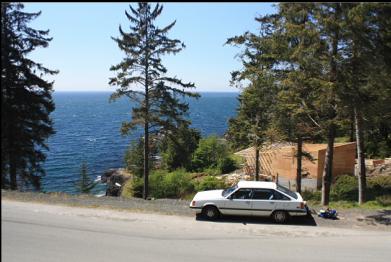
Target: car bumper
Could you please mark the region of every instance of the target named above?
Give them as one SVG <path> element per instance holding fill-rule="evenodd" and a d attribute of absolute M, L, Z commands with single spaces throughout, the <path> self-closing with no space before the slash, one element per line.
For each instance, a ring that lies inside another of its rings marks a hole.
<path fill-rule="evenodd" d="M 202 212 L 202 208 L 200 207 L 194 207 L 190 206 L 190 210 L 191 208 L 194 212 L 195 211 L 196 214 L 200 214 Z"/>

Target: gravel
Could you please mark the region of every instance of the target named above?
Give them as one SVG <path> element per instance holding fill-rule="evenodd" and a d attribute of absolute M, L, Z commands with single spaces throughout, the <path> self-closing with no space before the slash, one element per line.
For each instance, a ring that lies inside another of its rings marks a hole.
<path fill-rule="evenodd" d="M 108 196 L 97 197 L 92 195 L 74 195 L 63 193 L 47 193 L 25 192 L 2 190 L 2 199 L 26 202 L 34 202 L 50 204 L 94 208 L 112 209 L 136 212 L 151 213 L 157 213 L 169 215 L 190 216 L 194 216 L 194 211 L 189 208 L 190 201 L 186 200 L 172 199 L 165 199 L 147 200 L 136 198 L 106 197 Z M 360 209 L 355 208 L 338 210 L 338 220 L 325 219 L 318 217 L 314 211 L 318 211 L 320 207 L 312 207 L 313 214 L 311 218 L 297 218 L 291 223 L 299 225 L 313 225 L 323 227 L 332 227 L 371 230 L 382 230 L 391 231 L 391 209 L 378 210 Z M 240 218 L 226 218 L 224 222 L 237 222 L 242 219 L 245 222 L 266 223 L 270 223 L 270 219 L 258 218 Z"/>

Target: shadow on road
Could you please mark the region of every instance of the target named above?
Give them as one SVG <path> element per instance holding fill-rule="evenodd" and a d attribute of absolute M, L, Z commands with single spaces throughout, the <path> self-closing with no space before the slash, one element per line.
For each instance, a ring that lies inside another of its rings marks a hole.
<path fill-rule="evenodd" d="M 369 216 L 366 216 L 364 220 L 365 220 L 368 222 L 374 221 L 374 222 L 385 225 L 391 225 L 391 210 L 380 210 L 382 211 L 378 211 L 377 214 Z M 361 220 L 359 219 L 358 219 L 359 221 Z"/>
<path fill-rule="evenodd" d="M 252 224 L 276 224 L 278 223 L 274 222 L 272 218 L 268 217 L 264 217 L 242 216 L 223 216 L 215 220 L 211 221 L 202 217 L 201 215 L 197 215 L 196 218 L 197 221 L 205 221 L 219 223 L 242 223 L 243 225 Z M 305 216 L 291 217 L 288 222 L 283 225 L 311 226 L 317 226 L 316 222 L 312 215 L 308 216 Z"/>

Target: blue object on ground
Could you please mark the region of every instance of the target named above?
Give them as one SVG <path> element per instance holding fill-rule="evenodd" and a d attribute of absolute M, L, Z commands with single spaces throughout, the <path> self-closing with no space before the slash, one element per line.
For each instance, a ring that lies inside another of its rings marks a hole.
<path fill-rule="evenodd" d="M 319 215 L 319 217 L 326 218 L 336 219 L 337 217 L 337 211 L 333 209 L 331 210 L 332 209 L 328 209 L 326 210 L 320 210 Z"/>

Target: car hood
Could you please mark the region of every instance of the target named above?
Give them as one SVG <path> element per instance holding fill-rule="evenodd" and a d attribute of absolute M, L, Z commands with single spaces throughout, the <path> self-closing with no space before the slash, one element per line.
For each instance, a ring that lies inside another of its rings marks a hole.
<path fill-rule="evenodd" d="M 223 190 L 209 190 L 207 191 L 203 191 L 199 192 L 194 196 L 193 200 L 196 201 L 205 200 L 209 200 L 226 199 L 222 195 Z"/>

